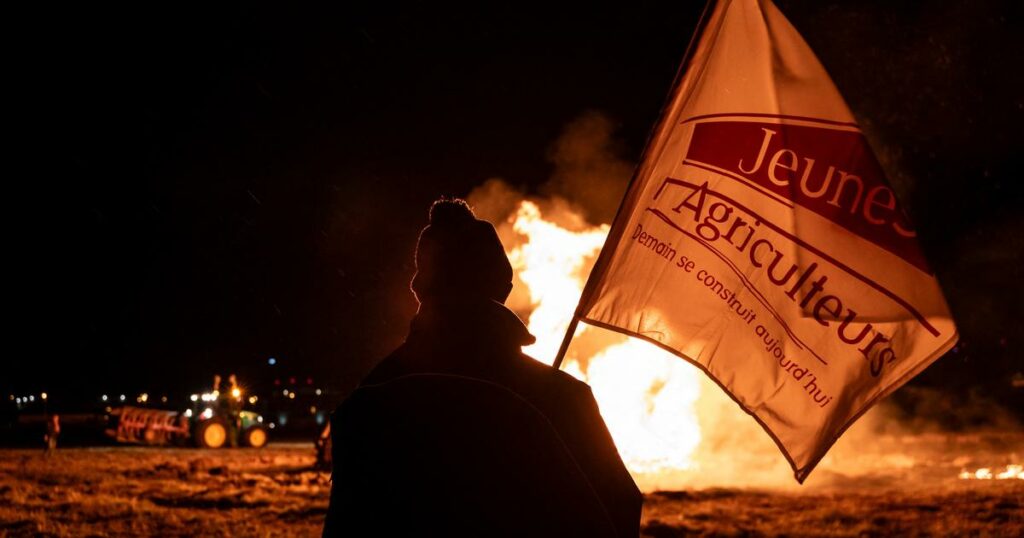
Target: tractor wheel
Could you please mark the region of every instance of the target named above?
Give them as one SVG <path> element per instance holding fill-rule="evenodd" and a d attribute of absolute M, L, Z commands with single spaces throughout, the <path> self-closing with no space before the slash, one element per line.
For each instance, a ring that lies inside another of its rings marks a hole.
<path fill-rule="evenodd" d="M 221 448 L 227 443 L 228 437 L 228 430 L 224 421 L 218 418 L 213 418 L 199 424 L 196 428 L 195 433 L 195 440 L 198 447 L 203 448 Z"/>
<path fill-rule="evenodd" d="M 266 428 L 261 425 L 254 425 L 245 429 L 242 434 L 242 445 L 254 448 L 262 448 L 268 443 L 268 432 Z"/>

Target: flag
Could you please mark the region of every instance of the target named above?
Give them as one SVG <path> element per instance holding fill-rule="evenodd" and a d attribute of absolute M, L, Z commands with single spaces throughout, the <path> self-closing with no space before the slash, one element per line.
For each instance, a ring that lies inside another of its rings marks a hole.
<path fill-rule="evenodd" d="M 956 343 L 956 330 L 941 290 L 919 247 L 916 234 L 847 105 L 809 46 L 769 0 L 720 0 L 704 20 L 659 123 L 655 129 L 576 312 L 577 320 L 647 340 L 701 368 L 765 429 L 787 458 L 801 483 L 838 437 L 867 409 L 913 377 Z"/>

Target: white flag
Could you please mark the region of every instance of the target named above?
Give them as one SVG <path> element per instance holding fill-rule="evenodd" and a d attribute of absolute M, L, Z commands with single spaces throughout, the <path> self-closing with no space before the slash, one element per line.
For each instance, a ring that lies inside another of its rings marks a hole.
<path fill-rule="evenodd" d="M 956 343 L 957 332 L 940 289 L 919 248 L 914 231 L 845 102 L 807 44 L 769 0 L 721 0 L 710 14 L 634 179 L 576 313 L 581 321 L 645 339 L 699 366 L 757 420 L 779 445 L 801 483 L 843 431 L 873 404 L 909 380 Z"/>

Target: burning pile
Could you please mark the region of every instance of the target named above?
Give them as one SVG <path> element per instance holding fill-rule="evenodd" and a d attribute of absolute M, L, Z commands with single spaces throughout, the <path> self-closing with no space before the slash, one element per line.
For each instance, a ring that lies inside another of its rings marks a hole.
<path fill-rule="evenodd" d="M 565 361 L 564 370 L 590 384 L 621 455 L 632 472 L 639 477 L 692 468 L 692 456 L 701 439 L 695 406 L 700 390 L 700 373 L 692 366 L 647 343 L 581 324 Z M 609 230 L 609 225 L 590 227 L 577 222 L 573 226 L 546 219 L 537 204 L 523 200 L 512 218 L 512 227 L 518 239 L 508 253 L 516 273 L 528 292 L 529 329 L 539 340 L 523 350 L 540 361 L 551 363 L 566 331 L 590 270 Z"/>
<path fill-rule="evenodd" d="M 648 343 L 585 324 L 579 324 L 562 369 L 590 385 L 620 453 L 639 486 L 645 491 L 691 487 L 731 485 L 793 487 L 788 468 L 766 434 L 694 366 Z M 589 226 L 577 211 L 560 199 L 535 201 L 516 196 L 507 219 L 495 219 L 517 278 L 509 306 L 523 317 L 538 341 L 523 351 L 540 361 L 551 363 L 561 343 L 589 273 L 603 245 L 609 225 Z M 940 464 L 938 460 L 920 453 L 914 457 L 882 445 L 871 430 L 880 418 L 876 415 L 862 419 L 823 462 L 821 467 L 850 476 L 892 468 L 901 473 L 913 467 Z M 977 480 L 1024 478 L 1024 469 L 1019 465 L 960 472 L 959 478 Z M 908 450 L 898 435 L 886 439 Z"/>

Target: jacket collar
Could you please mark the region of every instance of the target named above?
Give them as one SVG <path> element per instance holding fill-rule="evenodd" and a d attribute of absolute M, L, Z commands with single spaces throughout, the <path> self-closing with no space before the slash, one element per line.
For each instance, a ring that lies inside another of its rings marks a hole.
<path fill-rule="evenodd" d="M 492 300 L 460 300 L 434 300 L 422 303 L 419 311 L 411 324 L 410 332 L 407 343 L 434 344 L 430 346 L 469 348 L 484 347 L 504 351 L 513 351 L 518 355 L 522 346 L 534 343 L 536 339 L 517 315 L 502 304 Z"/>

